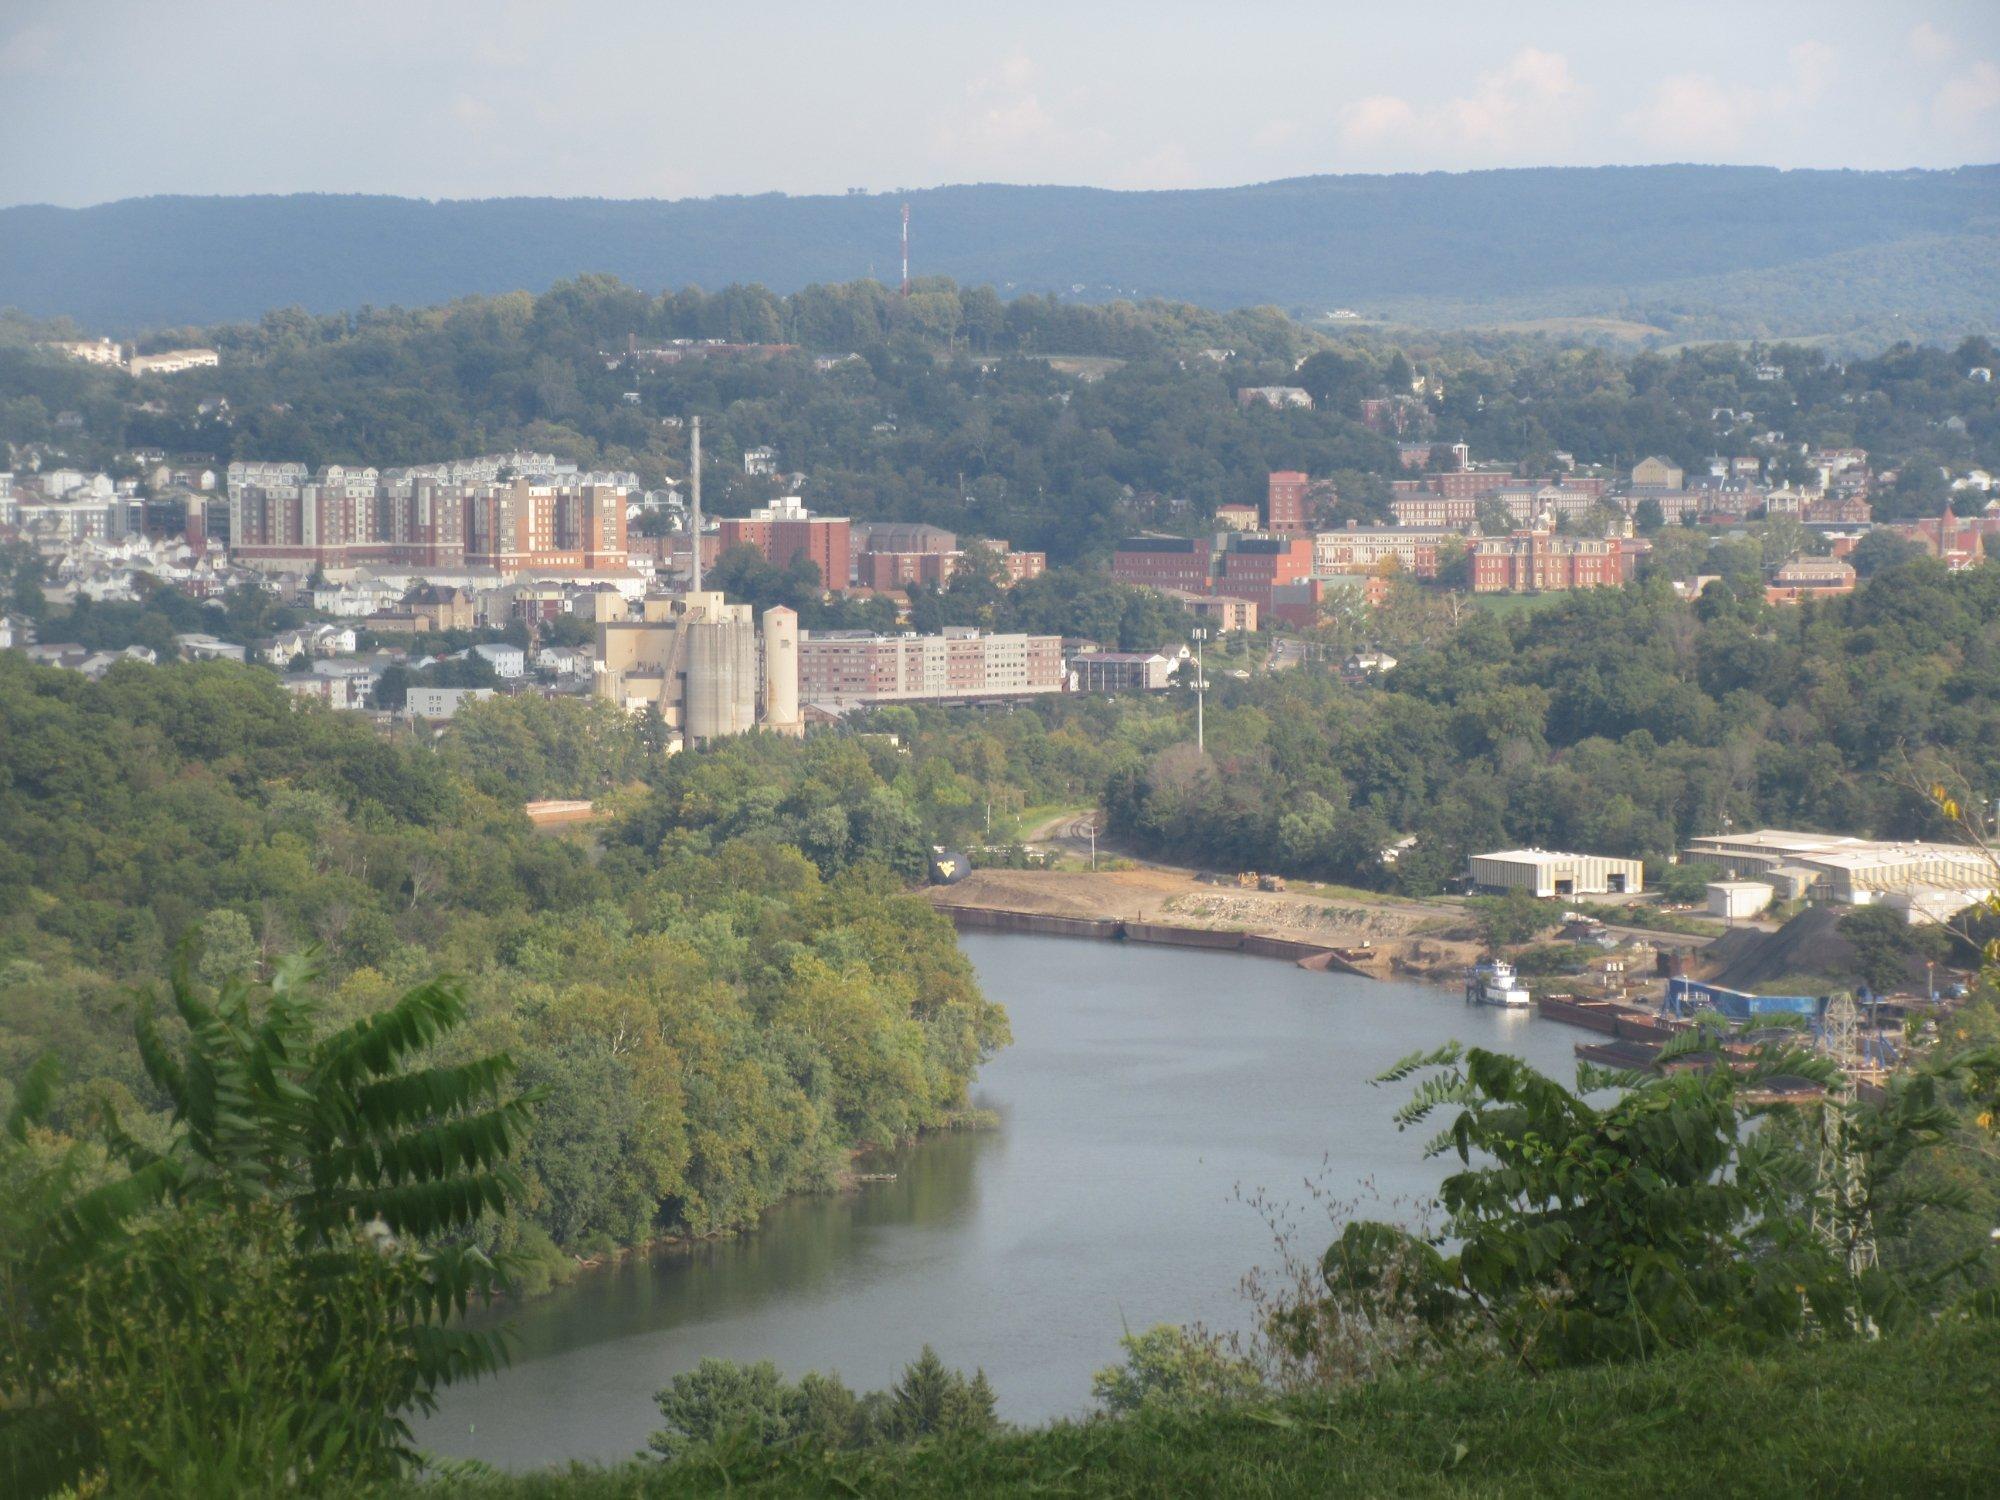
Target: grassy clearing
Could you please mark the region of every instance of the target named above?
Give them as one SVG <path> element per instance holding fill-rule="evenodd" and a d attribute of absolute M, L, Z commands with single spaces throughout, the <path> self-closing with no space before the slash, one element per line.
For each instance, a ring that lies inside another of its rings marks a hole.
<path fill-rule="evenodd" d="M 995 816 L 991 841 L 997 843 L 1023 841 L 1047 824 L 1082 816 L 1094 810 L 1094 802 L 1057 802 L 1028 806 L 1015 813 Z"/>
<path fill-rule="evenodd" d="M 1431 1379 L 1405 1378 L 1333 1398 L 1304 1398 L 1218 1413 L 1065 1424 L 957 1444 L 835 1455 L 751 1452 L 672 1469 L 638 1466 L 471 1482 L 451 1492 L 504 1500 L 576 1500 L 713 1494 L 956 1496 L 989 1494 L 1309 1496 L 1335 1495 L 1518 1496 L 1933 1496 L 1992 1495 L 2000 1458 L 2000 1331 L 1962 1327 L 1895 1342 L 1798 1348 L 1760 1359 L 1710 1350 L 1629 1366 L 1571 1371 L 1536 1379 L 1506 1370 Z"/>
<path fill-rule="evenodd" d="M 1525 594 L 1504 593 L 1476 594 L 1470 596 L 1470 604 L 1473 608 L 1505 618 L 1520 614 L 1532 613 L 1561 603 L 1566 597 L 1566 592 L 1556 591 L 1547 593 Z"/>

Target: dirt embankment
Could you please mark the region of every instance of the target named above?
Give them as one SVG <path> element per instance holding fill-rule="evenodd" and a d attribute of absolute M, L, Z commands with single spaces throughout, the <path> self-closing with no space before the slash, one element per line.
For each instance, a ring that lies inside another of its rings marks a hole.
<path fill-rule="evenodd" d="M 1478 952 L 1477 939 L 1453 913 L 1394 898 L 1364 902 L 1305 889 L 1270 892 L 1204 883 L 1187 873 L 1154 868 L 1099 872 L 980 870 L 954 886 L 929 888 L 926 897 L 938 906 L 1017 912 L 1056 917 L 1154 923 L 1190 928 L 1250 932 L 1346 948 L 1373 947 L 1379 956 L 1372 968 L 1427 977 L 1456 977 Z"/>

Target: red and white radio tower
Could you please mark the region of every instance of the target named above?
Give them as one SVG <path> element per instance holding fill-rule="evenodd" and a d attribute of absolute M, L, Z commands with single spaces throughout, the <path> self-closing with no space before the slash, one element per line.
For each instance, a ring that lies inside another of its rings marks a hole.
<path fill-rule="evenodd" d="M 901 221 L 901 295 L 907 297 L 910 291 L 909 272 L 909 223 L 910 215 L 909 206 L 906 201 L 902 206 Z"/>

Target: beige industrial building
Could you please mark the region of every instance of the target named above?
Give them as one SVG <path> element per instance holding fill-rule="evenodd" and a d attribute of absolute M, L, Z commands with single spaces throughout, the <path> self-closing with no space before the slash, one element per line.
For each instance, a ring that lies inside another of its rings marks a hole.
<path fill-rule="evenodd" d="M 1488 892 L 1523 888 L 1535 896 L 1547 898 L 1595 894 L 1631 894 L 1643 890 L 1643 864 L 1639 860 L 1528 849 L 1473 855 L 1469 861 L 1472 885 Z"/>
<path fill-rule="evenodd" d="M 779 606 L 766 611 L 760 636 L 749 605 L 729 604 L 719 591 L 643 599 L 635 617 L 622 597 L 609 591 L 598 596 L 596 693 L 633 712 L 656 709 L 669 730 L 684 744 L 696 745 L 759 728 L 790 735 L 802 732 L 798 704 L 798 624 L 796 612 Z"/>
<path fill-rule="evenodd" d="M 1843 905 L 1883 904 L 1904 912 L 1912 920 L 1943 920 L 1989 895 L 2000 882 L 2000 870 L 1982 851 L 1946 844 L 1865 840 L 1847 836 L 1767 829 L 1696 838 L 1685 849 L 1683 859 L 1717 869 L 1727 879 L 1749 878 L 1770 884 L 1781 901 L 1804 899 Z"/>
<path fill-rule="evenodd" d="M 1709 915 L 1731 921 L 1744 920 L 1757 916 L 1772 904 L 1775 889 L 1766 881 L 1713 881 L 1706 886 L 1706 910 Z"/>

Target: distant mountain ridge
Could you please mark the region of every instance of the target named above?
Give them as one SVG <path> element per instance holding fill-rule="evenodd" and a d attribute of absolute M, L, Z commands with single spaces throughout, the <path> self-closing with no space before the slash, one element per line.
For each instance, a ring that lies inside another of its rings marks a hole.
<path fill-rule="evenodd" d="M 913 271 L 1002 289 L 1086 297 L 1159 296 L 1224 308 L 1269 303 L 1312 313 L 1339 306 L 1418 321 L 1460 323 L 1502 317 L 1647 315 L 1650 297 L 1672 318 L 1701 317 L 1671 300 L 1736 304 L 1734 277 L 1762 289 L 1721 320 L 1745 333 L 1830 331 L 1884 318 L 1919 331 L 2000 324 L 2000 165 L 1906 172 L 1790 171 L 1740 166 L 1531 169 L 1408 176 L 1320 176 L 1225 189 L 1137 192 L 1068 187 L 956 186 L 899 194 L 736 197 L 673 201 L 539 198 L 437 201 L 368 196 L 154 197 L 78 209 L 26 206 L 0 210 L 0 303 L 37 315 L 67 314 L 91 330 L 128 334 L 171 325 L 247 319 L 294 303 L 315 311 L 435 303 L 468 293 L 542 289 L 567 275 L 604 270 L 647 290 L 758 281 L 777 291 L 895 271 L 899 203 L 911 203 Z M 1948 270 L 1900 287 L 1903 244 Z M 1786 271 L 1835 265 L 1808 298 L 1790 295 Z M 1827 327 L 1783 327 L 1803 316 Z"/>

